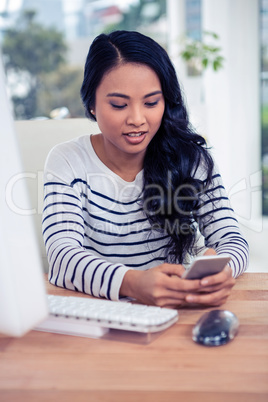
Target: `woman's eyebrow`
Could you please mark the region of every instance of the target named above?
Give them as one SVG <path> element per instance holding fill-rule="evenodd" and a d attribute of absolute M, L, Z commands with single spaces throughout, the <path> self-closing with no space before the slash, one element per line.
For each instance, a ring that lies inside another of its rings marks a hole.
<path fill-rule="evenodd" d="M 130 97 L 124 94 L 119 93 L 115 92 L 113 93 L 109 93 L 105 96 L 110 97 L 120 97 L 126 99 L 130 99 Z"/>
<path fill-rule="evenodd" d="M 109 93 L 105 96 L 110 97 L 118 97 L 126 99 L 130 99 L 131 98 L 127 95 L 121 93 L 115 92 L 111 93 Z M 145 95 L 144 98 L 144 99 L 155 95 L 162 94 L 162 91 L 161 90 L 157 90 Z"/>
<path fill-rule="evenodd" d="M 147 98 L 155 95 L 162 94 L 162 91 L 161 90 L 157 90 L 157 91 L 152 92 L 144 96 L 144 98 Z"/>

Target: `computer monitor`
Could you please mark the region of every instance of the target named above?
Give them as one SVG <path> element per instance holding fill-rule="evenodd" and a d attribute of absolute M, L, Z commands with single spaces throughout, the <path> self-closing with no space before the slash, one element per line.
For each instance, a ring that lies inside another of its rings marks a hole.
<path fill-rule="evenodd" d="M 0 334 L 12 336 L 21 336 L 47 317 L 48 312 L 40 252 L 33 223 L 33 218 L 28 212 L 30 208 L 30 201 L 27 193 L 26 182 L 23 178 L 24 173 L 20 157 L 10 104 L 6 91 L 4 71 L 1 54 L 0 55 L 0 183 L 1 194 L 0 199 Z M 17 205 L 24 205 L 25 209 L 15 207 Z"/>

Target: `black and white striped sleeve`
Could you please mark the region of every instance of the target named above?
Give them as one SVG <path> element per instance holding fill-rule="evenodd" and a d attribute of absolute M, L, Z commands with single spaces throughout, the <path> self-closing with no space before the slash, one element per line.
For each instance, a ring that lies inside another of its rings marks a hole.
<path fill-rule="evenodd" d="M 64 157 L 56 150 L 49 156 L 44 175 L 44 193 L 43 226 L 43 236 L 46 248 L 49 265 L 49 281 L 54 285 L 86 293 L 98 297 L 103 297 L 114 300 L 118 300 L 119 296 L 119 291 L 124 274 L 130 269 L 122 264 L 115 264 L 108 261 L 95 255 L 83 247 L 85 231 L 83 214 L 82 197 L 79 188 L 71 185 L 71 169 Z"/>
<path fill-rule="evenodd" d="M 247 268 L 249 256 L 249 248 L 247 242 L 241 233 L 239 225 L 222 182 L 222 178 L 216 170 L 213 175 L 213 181 L 209 188 L 206 188 L 202 196 L 202 199 L 198 210 L 196 216 L 199 225 L 199 229 L 205 239 L 205 246 L 208 247 L 214 248 L 217 254 L 229 254 L 231 257 L 230 265 L 232 269 L 234 278 L 243 273 Z"/>

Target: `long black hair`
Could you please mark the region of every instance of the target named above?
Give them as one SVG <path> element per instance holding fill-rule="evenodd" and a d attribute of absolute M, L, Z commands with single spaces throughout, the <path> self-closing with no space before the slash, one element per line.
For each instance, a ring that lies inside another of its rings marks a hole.
<path fill-rule="evenodd" d="M 96 91 L 104 75 L 118 65 L 126 63 L 134 63 L 143 64 L 151 68 L 157 75 L 160 81 L 165 102 L 165 109 L 160 128 L 150 143 L 146 151 L 143 168 L 144 173 L 144 184 L 142 197 L 144 209 L 153 229 L 169 233 L 169 241 L 167 249 L 167 261 L 182 263 L 187 253 L 193 254 L 196 237 L 196 226 L 197 212 L 200 205 L 200 196 L 204 190 L 204 185 L 209 185 L 212 179 L 213 161 L 206 147 L 205 139 L 194 131 L 190 123 L 180 87 L 175 70 L 167 53 L 159 44 L 149 37 L 134 31 L 116 31 L 109 34 L 100 34 L 91 44 L 86 61 L 83 82 L 81 89 L 81 97 L 88 117 L 95 120 L 95 116 L 90 111 L 94 108 Z M 207 174 L 204 181 L 195 178 L 195 173 L 200 165 Z"/>

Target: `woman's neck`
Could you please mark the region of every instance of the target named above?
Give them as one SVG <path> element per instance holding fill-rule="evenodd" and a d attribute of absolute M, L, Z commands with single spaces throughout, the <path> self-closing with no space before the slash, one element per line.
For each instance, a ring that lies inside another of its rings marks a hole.
<path fill-rule="evenodd" d="M 91 136 L 92 145 L 97 155 L 102 162 L 112 171 L 120 177 L 125 181 L 130 182 L 134 181 L 137 175 L 143 168 L 144 154 L 129 154 L 122 152 L 121 153 L 117 151 L 113 152 L 113 149 L 109 147 L 109 152 L 102 135 L 99 134 Z"/>

